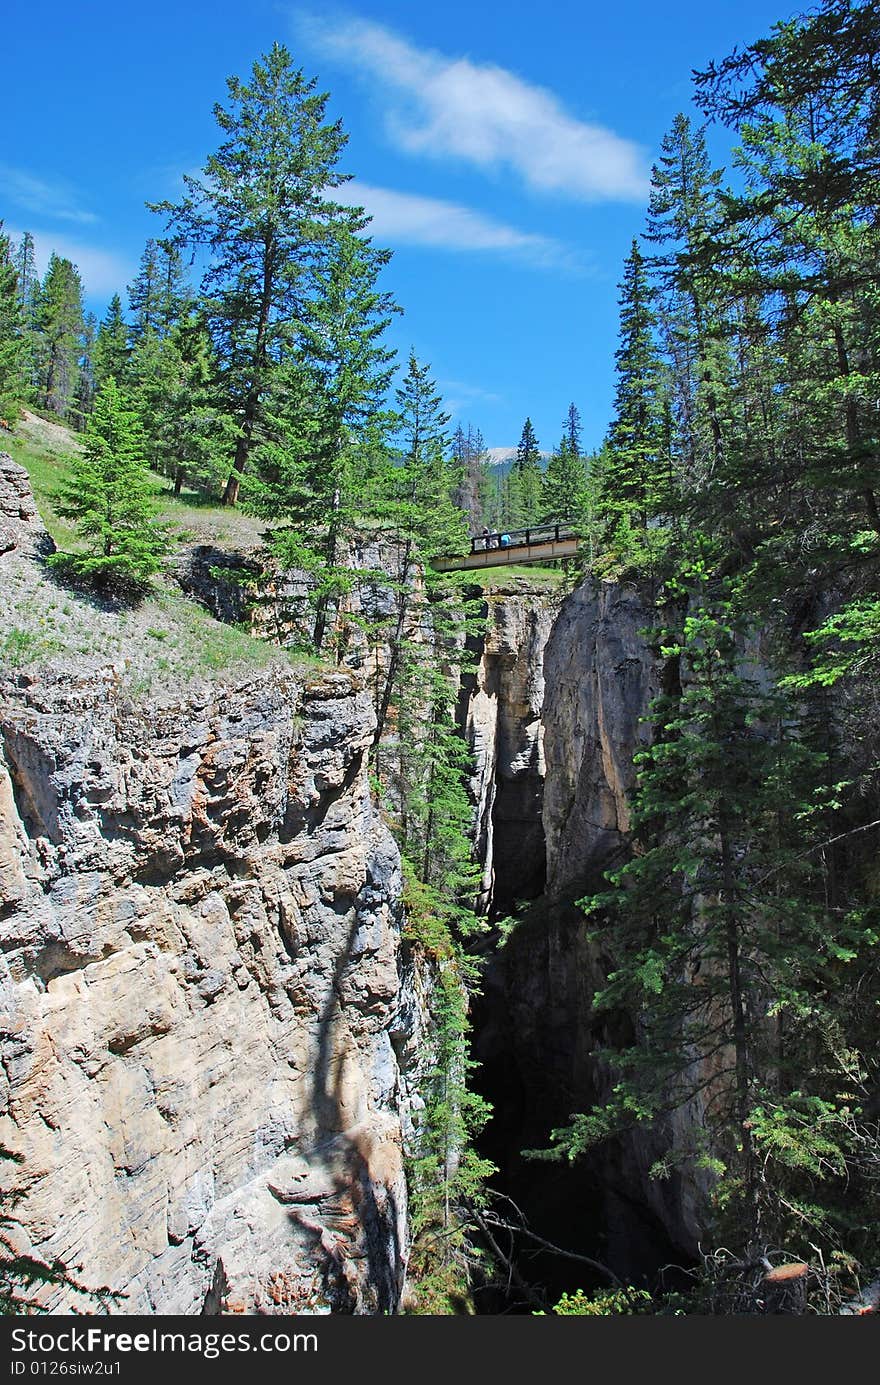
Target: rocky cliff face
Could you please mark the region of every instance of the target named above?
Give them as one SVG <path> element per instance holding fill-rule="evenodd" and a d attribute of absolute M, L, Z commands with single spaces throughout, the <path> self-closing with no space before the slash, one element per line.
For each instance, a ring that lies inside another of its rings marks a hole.
<path fill-rule="evenodd" d="M 483 868 L 482 908 L 504 914 L 516 900 L 540 895 L 545 883 L 545 848 L 542 808 L 545 772 L 542 716 L 545 702 L 544 653 L 558 603 L 555 599 L 517 590 L 493 592 L 488 601 L 486 633 L 473 685 L 467 687 L 463 719 L 465 734 L 474 756 L 475 848 Z"/>
<path fill-rule="evenodd" d="M 637 1280 L 643 1271 L 696 1248 L 699 1190 L 675 1176 L 661 1182 L 648 1176 L 660 1149 L 639 1135 L 615 1149 L 612 1157 L 568 1167 L 524 1160 L 522 1149 L 547 1147 L 552 1129 L 567 1124 L 573 1112 L 586 1110 L 600 1097 L 609 1078 L 601 1060 L 602 1037 L 592 1019 L 592 996 L 604 978 L 603 961 L 587 941 L 584 916 L 574 903 L 614 860 L 623 859 L 629 825 L 628 795 L 636 778 L 633 760 L 648 734 L 643 721 L 663 673 L 641 632 L 649 618 L 636 590 L 608 582 L 585 583 L 566 598 L 558 611 L 532 612 L 533 625 L 545 631 L 540 692 L 530 704 L 532 742 L 542 748 L 534 762 L 544 780 L 530 802 L 541 807 L 541 822 L 509 840 L 509 856 L 516 861 L 540 835 L 546 859 L 546 888 L 487 972 L 475 1050 L 483 1065 L 481 1083 L 496 1112 L 487 1136 L 487 1151 L 500 1167 L 503 1188 L 530 1216 L 537 1230 L 561 1246 L 588 1245 L 621 1275 Z M 516 694 L 502 688 L 498 701 Z M 499 704 L 499 722 L 509 716 Z M 545 1273 L 552 1284 L 553 1265 Z"/>
<path fill-rule="evenodd" d="M 369 700 L 352 673 L 303 675 L 278 668 L 233 685 L 202 684 L 177 697 L 133 701 L 116 666 L 78 676 L 71 669 L 9 672 L 0 688 L 0 1143 L 19 1154 L 16 1240 L 20 1250 L 63 1261 L 87 1289 L 111 1288 L 110 1312 L 394 1312 L 403 1286 L 407 1247 L 402 1125 L 408 1124 L 422 1042 L 419 983 L 401 964 L 399 855 L 371 800 L 364 761 L 374 722 Z M 1 497 L 16 511 L 6 523 L 20 557 L 40 538 L 11 472 Z M 46 1291 L 46 1305 L 57 1312 L 87 1309 L 91 1301 L 70 1287 Z"/>
<path fill-rule="evenodd" d="M 553 627 L 545 655 L 546 696 L 543 711 L 546 778 L 543 806 L 543 823 L 547 844 L 548 894 L 562 898 L 591 877 L 595 877 L 619 852 L 629 827 L 629 795 L 635 783 L 634 757 L 646 742 L 650 731 L 642 722 L 658 689 L 658 669 L 643 632 L 649 617 L 637 591 L 611 582 L 588 583 L 575 590 L 566 600 Z"/>

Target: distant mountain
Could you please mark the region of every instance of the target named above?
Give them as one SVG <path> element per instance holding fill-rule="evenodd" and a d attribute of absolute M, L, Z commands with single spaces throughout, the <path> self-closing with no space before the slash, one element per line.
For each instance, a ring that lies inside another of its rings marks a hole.
<path fill-rule="evenodd" d="M 488 465 L 508 470 L 516 458 L 517 448 L 513 447 L 491 447 L 485 450 L 485 458 Z M 542 450 L 540 454 L 542 465 L 545 465 L 550 453 Z"/>

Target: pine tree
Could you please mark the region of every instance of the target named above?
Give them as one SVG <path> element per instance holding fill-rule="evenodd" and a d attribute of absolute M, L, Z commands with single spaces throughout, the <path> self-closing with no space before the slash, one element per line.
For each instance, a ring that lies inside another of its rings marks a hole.
<path fill-rule="evenodd" d="M 209 246 L 210 264 L 201 283 L 219 361 L 239 429 L 224 499 L 234 504 L 254 446 L 260 439 L 263 406 L 284 360 L 301 345 L 296 328 L 314 295 L 315 278 L 333 257 L 338 242 L 333 232 L 340 214 L 326 195 L 343 180 L 335 166 L 346 140 L 339 123 L 326 122 L 327 95 L 315 93 L 316 83 L 294 67 L 288 49 L 275 43 L 269 54 L 254 64 L 249 85 L 234 77 L 228 80 L 229 106 L 215 106 L 215 117 L 226 139 L 208 160 L 203 180 L 186 176 L 187 196 L 180 204 L 160 203 L 155 209 L 166 213 L 180 243 Z"/>
<path fill-rule="evenodd" d="M 85 427 L 93 406 L 96 387 L 93 358 L 94 348 L 97 332 L 97 321 L 95 315 L 91 312 L 84 314 L 80 346 L 79 370 L 75 397 L 69 413 L 71 424 L 81 432 Z"/>
<path fill-rule="evenodd" d="M 68 417 L 77 395 L 83 342 L 84 322 L 81 279 L 77 270 L 70 260 L 60 257 L 53 252 L 41 286 L 37 316 L 40 354 L 40 404 L 63 419 Z"/>
<path fill-rule="evenodd" d="M 40 290 L 40 282 L 36 267 L 33 234 L 24 231 L 14 251 L 13 258 L 18 284 L 18 301 L 22 326 L 22 368 L 24 376 L 24 402 L 33 403 L 38 396 L 39 380 L 39 352 L 37 320 Z"/>
<path fill-rule="evenodd" d="M 547 523 L 579 524 L 584 520 L 587 503 L 586 489 L 587 477 L 580 447 L 580 416 L 573 402 L 569 407 L 565 423 L 565 430 L 556 451 L 549 459 L 542 483 L 542 520 Z"/>
<path fill-rule="evenodd" d="M 539 523 L 542 509 L 542 488 L 543 476 L 539 446 L 530 418 L 526 418 L 517 448 L 516 458 L 511 471 L 511 479 L 508 489 L 508 524 L 515 529 Z"/>
<path fill-rule="evenodd" d="M 313 274 L 314 297 L 303 308 L 301 331 L 304 350 L 289 355 L 274 372 L 272 393 L 265 408 L 266 441 L 258 448 L 259 476 L 249 484 L 248 504 L 272 521 L 271 548 L 282 565 L 310 573 L 310 598 L 314 608 L 313 646 L 321 651 L 335 615 L 354 581 L 348 558 L 351 540 L 362 533 L 365 514 L 376 504 L 374 472 L 382 470 L 380 461 L 390 417 L 385 400 L 392 373 L 392 354 L 382 340 L 395 305 L 377 282 L 389 255 L 362 235 L 367 220 L 356 210 L 338 218 L 323 266 Z"/>
<path fill-rule="evenodd" d="M 161 339 L 167 336 L 192 299 L 179 246 L 172 241 L 149 238 L 143 251 L 137 276 L 128 289 L 129 307 L 132 318 L 129 334 L 132 346 L 136 345 L 145 333 L 151 332 Z"/>
<path fill-rule="evenodd" d="M 129 361 L 128 328 L 124 319 L 119 294 L 114 294 L 110 301 L 107 311 L 98 328 L 92 355 L 92 367 L 96 389 L 100 389 L 111 376 L 120 387 L 124 382 Z"/>
<path fill-rule="evenodd" d="M 834 1197 L 856 1173 L 867 1130 L 851 1119 L 858 1064 L 834 1023 L 835 987 L 859 951 L 871 946 L 875 934 L 860 912 L 829 910 L 823 891 L 815 888 L 811 852 L 821 820 L 820 758 L 799 739 L 796 708 L 779 693 L 766 692 L 743 671 L 746 628 L 728 589 L 693 572 L 689 573 L 690 603 L 680 631 L 668 628 L 658 637 L 666 655 L 680 666 L 683 687 L 654 703 L 654 744 L 640 756 L 633 822 L 635 852 L 628 863 L 608 876 L 613 889 L 582 901 L 594 922 L 593 940 L 609 960 L 607 982 L 594 998 L 596 1027 L 618 1012 L 632 1015 L 636 1036 L 627 1043 L 609 1042 L 602 1055 L 610 1067 L 608 1100 L 555 1134 L 559 1148 L 571 1157 L 645 1123 L 668 1142 L 656 1172 L 665 1177 L 682 1162 L 715 1173 L 711 1215 L 715 1233 L 736 1237 L 742 1254 L 751 1255 L 774 1243 L 804 1254 L 812 1237 L 828 1238 Z M 816 1181 L 829 1185 L 817 1206 Z"/>
<path fill-rule="evenodd" d="M 8 422 L 16 418 L 26 394 L 24 357 L 23 324 L 20 306 L 18 278 L 11 253 L 11 243 L 9 237 L 3 233 L 0 221 L 0 414 Z"/>
<path fill-rule="evenodd" d="M 439 554 L 463 551 L 466 546 L 465 517 L 452 498 L 452 470 L 448 460 L 449 438 L 446 430 L 449 420 L 426 365 L 421 365 L 411 351 L 406 375 L 396 394 L 401 442 L 399 463 L 387 469 L 385 482 L 387 517 L 396 552 L 393 576 L 395 611 L 392 627 L 384 636 L 389 650 L 387 665 L 376 687 L 377 726 L 374 738 L 376 744 L 381 740 L 393 697 L 401 698 L 398 673 L 406 657 L 408 627 L 417 599 L 421 605 L 444 580 L 430 570 L 430 558 Z M 424 572 L 425 591 L 417 595 L 414 584 L 417 570 Z"/>
<path fill-rule="evenodd" d="M 157 523 L 152 484 L 144 462 L 142 434 L 136 413 L 110 378 L 98 394 L 85 438 L 83 453 L 71 456 L 68 471 L 54 501 L 58 514 L 75 521 L 78 535 L 86 542 L 85 552 L 53 554 L 49 561 L 76 578 L 125 591 L 142 589 L 159 569 L 169 544 L 163 527 Z"/>
<path fill-rule="evenodd" d="M 458 424 L 453 435 L 452 443 L 453 479 L 453 498 L 456 505 L 467 515 L 471 533 L 477 533 L 484 522 L 484 505 L 486 494 L 484 475 L 485 444 L 480 430 L 469 424 L 466 432 L 462 425 Z"/>
<path fill-rule="evenodd" d="M 657 281 L 657 316 L 670 366 L 670 386 L 682 483 L 689 488 L 699 487 L 723 465 L 724 436 L 729 374 L 724 316 L 707 269 L 706 249 L 710 242 L 721 174 L 711 166 L 702 128 L 694 129 L 688 116 L 680 113 L 662 142 L 660 158 L 653 171 L 646 238 L 658 248 L 651 262 Z"/>
<path fill-rule="evenodd" d="M 601 507 L 606 542 L 619 548 L 627 546 L 626 535 L 634 530 L 644 529 L 670 506 L 669 457 L 662 370 L 654 335 L 656 324 L 644 258 L 635 239 L 625 266 L 620 295 L 620 341 L 615 357 L 617 378 L 613 420 L 609 434 L 607 460 L 603 472 Z"/>
<path fill-rule="evenodd" d="M 143 436 L 145 459 L 154 470 L 172 479 L 174 494 L 179 496 L 185 483 L 208 493 L 219 495 L 223 479 L 224 456 L 231 444 L 232 424 L 217 398 L 216 367 L 210 337 L 203 319 L 195 311 L 184 314 L 164 338 L 152 330 L 142 333 L 131 355 L 128 371 L 131 381 L 131 401 L 137 412 Z"/>

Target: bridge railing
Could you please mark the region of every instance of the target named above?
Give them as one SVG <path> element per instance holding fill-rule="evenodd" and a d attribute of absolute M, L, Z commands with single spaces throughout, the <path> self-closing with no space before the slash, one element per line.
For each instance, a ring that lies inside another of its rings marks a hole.
<path fill-rule="evenodd" d="M 560 524 L 543 524 L 521 529 L 476 535 L 471 538 L 471 553 L 478 553 L 503 548 L 532 545 L 570 539 L 575 537 L 574 530 L 570 525 Z"/>

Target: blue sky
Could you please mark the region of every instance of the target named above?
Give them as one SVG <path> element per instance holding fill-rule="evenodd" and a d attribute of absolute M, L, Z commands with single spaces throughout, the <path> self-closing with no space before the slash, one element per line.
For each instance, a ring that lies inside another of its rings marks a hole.
<path fill-rule="evenodd" d="M 289 45 L 297 64 L 331 93 L 331 108 L 350 136 L 342 167 L 356 178 L 352 193 L 372 214 L 374 239 L 395 251 L 384 281 L 405 311 L 392 328 L 392 344 L 427 361 L 455 420 L 481 427 L 488 446 L 514 445 L 528 413 L 546 450 L 556 444 L 569 401 L 580 407 L 586 446 L 598 446 L 608 423 L 613 392 L 617 284 L 630 241 L 642 229 L 651 165 L 676 112 L 690 107 L 691 71 L 760 35 L 801 7 L 778 0 L 745 0 L 713 7 L 702 0 L 568 4 L 519 0 L 418 4 L 395 0 L 354 0 L 348 5 L 278 3 L 274 0 L 161 0 L 130 7 L 115 1 L 8 0 L 4 23 L 4 135 L 0 145 L 0 218 L 12 233 L 33 230 L 43 264 L 52 247 L 79 264 L 91 308 L 101 315 L 114 288 L 124 293 L 148 236 L 161 233 L 162 221 L 146 210 L 145 201 L 179 196 L 181 172 L 197 172 L 220 138 L 211 112 L 232 73 L 246 78 L 252 63 L 276 39 Z M 709 137 L 720 164 L 729 156 L 729 136 L 719 129 Z"/>

